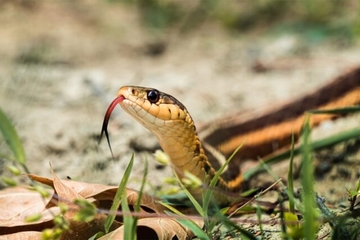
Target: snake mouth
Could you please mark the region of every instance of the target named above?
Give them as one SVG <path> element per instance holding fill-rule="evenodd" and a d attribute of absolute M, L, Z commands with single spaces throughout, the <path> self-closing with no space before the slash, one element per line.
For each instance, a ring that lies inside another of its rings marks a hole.
<path fill-rule="evenodd" d="M 103 136 L 105 134 L 110 150 L 113 158 L 114 160 L 114 157 L 111 146 L 108 133 L 107 128 L 111 114 L 116 106 L 118 104 L 122 102 L 125 98 L 123 95 L 120 95 L 114 99 L 109 106 L 105 114 L 101 131 L 99 142 L 100 143 Z"/>

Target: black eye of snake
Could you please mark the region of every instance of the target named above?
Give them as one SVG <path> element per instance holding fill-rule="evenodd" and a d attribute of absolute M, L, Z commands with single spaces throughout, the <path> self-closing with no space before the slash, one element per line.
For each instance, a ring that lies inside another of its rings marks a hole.
<path fill-rule="evenodd" d="M 147 95 L 147 99 L 152 103 L 156 103 L 159 99 L 160 94 L 159 93 L 157 90 L 152 90 L 148 91 Z"/>

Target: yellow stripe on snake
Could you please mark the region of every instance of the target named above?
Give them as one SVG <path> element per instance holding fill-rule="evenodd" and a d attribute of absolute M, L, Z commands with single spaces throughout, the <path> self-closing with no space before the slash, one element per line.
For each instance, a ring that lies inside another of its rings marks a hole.
<path fill-rule="evenodd" d="M 229 171 L 223 173 L 218 181 L 214 194 L 216 201 L 220 204 L 226 204 L 234 200 L 225 193 L 237 191 L 242 187 L 243 179 L 238 166 L 239 159 L 263 157 L 272 153 L 275 140 L 277 146 L 282 147 L 291 144 L 291 133 L 295 132 L 295 138 L 298 138 L 306 110 L 318 108 L 325 109 L 337 108 L 360 104 L 360 67 L 347 75 L 341 76 L 334 81 L 317 91 L 291 103 L 287 104 L 273 112 L 264 114 L 257 119 L 233 125 L 226 121 L 218 124 L 206 126 L 205 130 L 209 133 L 205 137 L 206 142 L 227 156 L 247 138 L 245 145 L 238 153 L 241 157 L 232 162 L 232 169 L 236 174 Z M 107 135 L 107 125 L 112 111 L 118 103 L 124 110 L 156 136 L 163 150 L 170 157 L 173 168 L 181 180 L 184 176 L 184 172 L 188 171 L 203 181 L 203 186 L 196 188 L 189 188 L 190 193 L 199 201 L 202 196 L 202 192 L 207 186 L 217 170 L 212 164 L 214 160 L 209 161 L 202 143 L 199 139 L 194 122 L 184 105 L 172 96 L 152 88 L 133 86 L 124 86 L 119 89 L 118 96 L 110 105 L 105 116 L 102 131 Z M 336 117 L 332 115 L 319 115 L 312 118 L 312 126 L 317 125 L 322 121 Z M 293 106 L 297 108 L 294 113 L 289 113 Z"/>

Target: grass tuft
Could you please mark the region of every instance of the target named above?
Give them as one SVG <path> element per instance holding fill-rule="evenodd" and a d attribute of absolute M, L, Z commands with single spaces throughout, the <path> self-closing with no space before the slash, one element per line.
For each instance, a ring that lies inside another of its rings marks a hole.
<path fill-rule="evenodd" d="M 3 112 L 1 108 L 0 109 L 0 130 L 5 140 L 5 141 L 12 152 L 14 156 L 15 161 L 19 163 L 24 169 L 26 173 L 30 173 L 26 165 L 26 157 L 23 145 L 21 140 L 15 128 L 4 112 Z"/>
<path fill-rule="evenodd" d="M 303 190 L 302 197 L 303 204 L 304 210 L 303 214 L 304 220 L 303 234 L 304 238 L 309 240 L 311 239 L 315 239 L 316 230 L 318 225 L 316 220 L 315 207 L 315 196 L 313 188 L 314 184 L 314 172 L 312 158 L 311 154 L 310 133 L 311 133 L 310 128 L 310 122 L 309 115 L 306 115 L 305 122 L 303 126 L 303 144 L 301 149 L 302 153 L 302 171 L 301 182 Z"/>
<path fill-rule="evenodd" d="M 133 165 L 134 159 L 134 154 L 132 154 L 131 158 L 120 183 L 118 189 L 114 198 L 113 203 L 110 209 L 110 211 L 106 219 L 105 224 L 105 233 L 108 233 L 115 219 L 116 214 L 121 202 L 124 193 L 125 195 L 126 193 L 126 185 L 128 180 L 130 176 Z"/>

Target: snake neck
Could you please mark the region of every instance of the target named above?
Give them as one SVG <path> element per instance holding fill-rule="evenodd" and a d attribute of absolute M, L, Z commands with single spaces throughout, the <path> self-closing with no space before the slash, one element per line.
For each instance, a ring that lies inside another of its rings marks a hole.
<path fill-rule="evenodd" d="M 166 124 L 167 126 L 166 130 L 161 128 L 154 132 L 163 150 L 170 158 L 174 169 L 179 178 L 182 179 L 186 170 L 201 180 L 203 183 L 202 187 L 192 189 L 188 189 L 196 199 L 201 199 L 202 197 L 203 188 L 207 188 L 211 179 L 215 176 L 216 171 L 206 156 L 203 146 L 196 131 L 196 128 L 190 116 L 186 121 L 173 121 Z M 233 190 L 233 187 L 226 182 L 224 178 L 220 176 L 217 183 L 217 191 L 214 195 L 216 199 L 224 198 L 224 191 Z M 173 125 L 170 128 L 169 125 Z M 219 201 L 223 203 L 223 200 Z"/>

